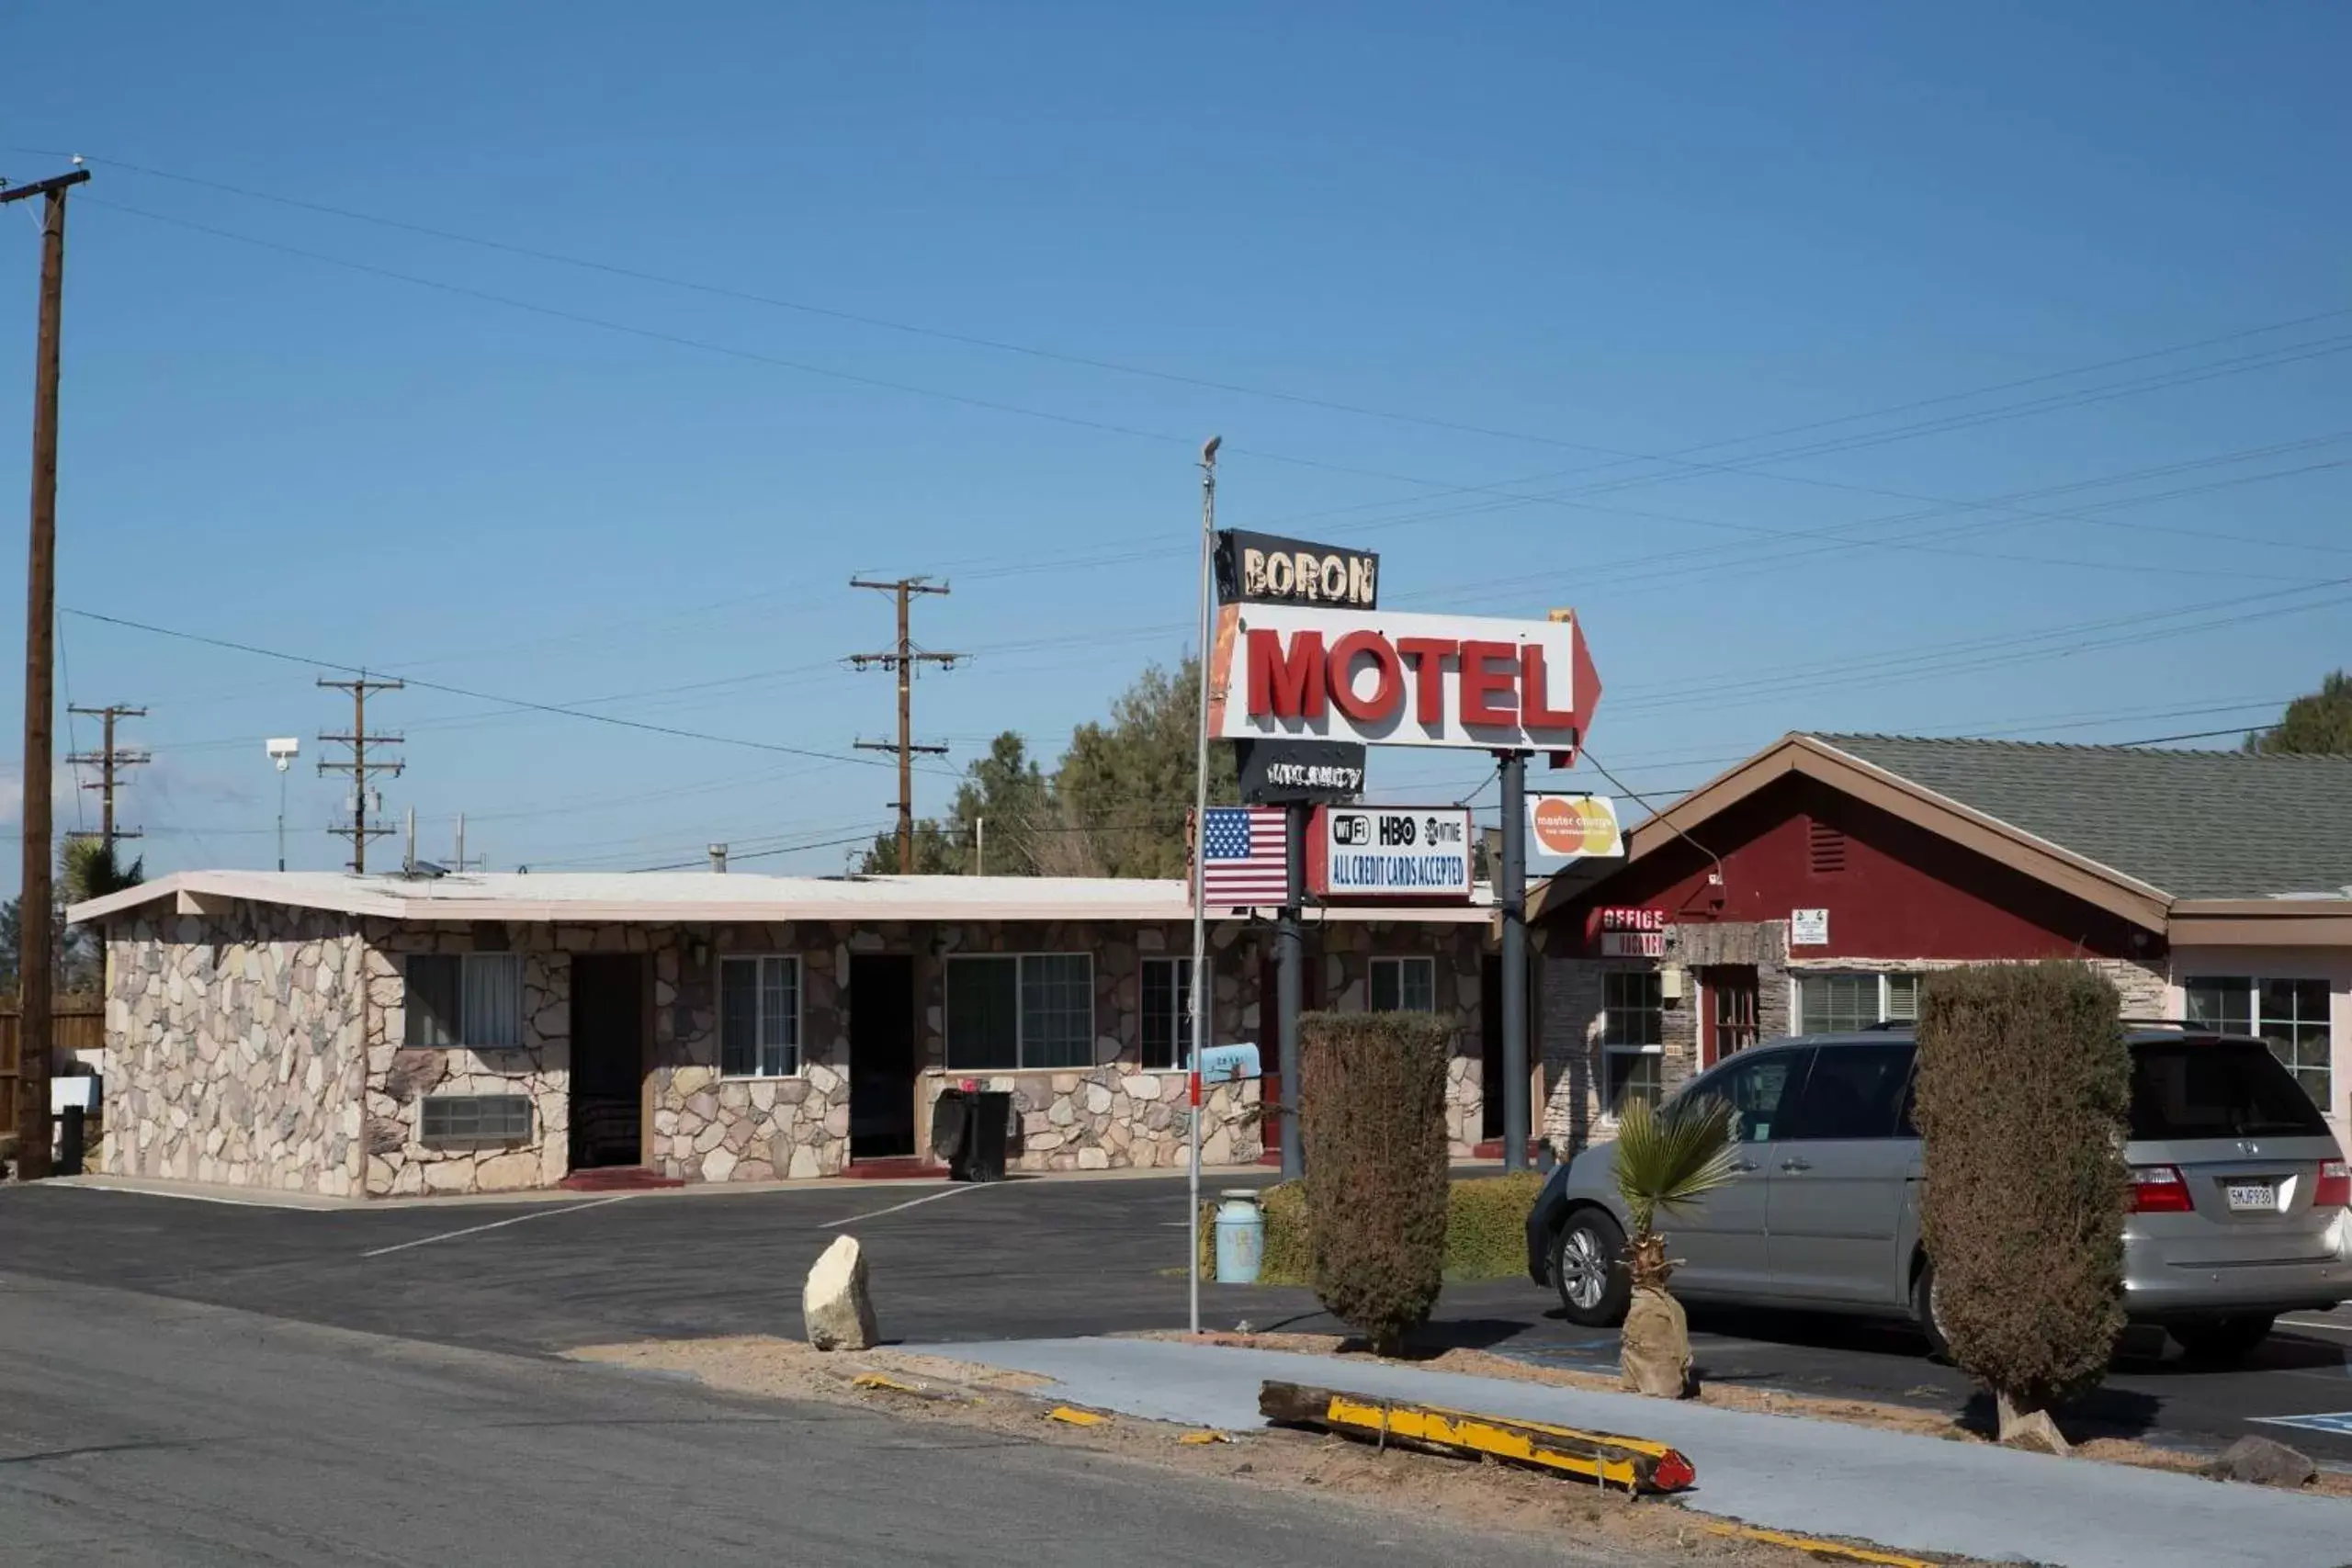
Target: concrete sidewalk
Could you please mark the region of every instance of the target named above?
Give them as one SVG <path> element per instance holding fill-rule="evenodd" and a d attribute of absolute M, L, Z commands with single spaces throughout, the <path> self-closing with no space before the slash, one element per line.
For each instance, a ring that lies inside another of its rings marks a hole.
<path fill-rule="evenodd" d="M 1658 1439 L 1676 1446 L 1695 1463 L 1699 1485 L 1684 1498 L 1697 1511 L 1781 1529 L 1865 1540 L 1905 1550 L 2089 1568 L 2333 1568 L 2352 1562 L 2352 1503 L 2080 1460 L 2072 1461 L 1857 1426 L 1310 1355 L 1136 1339 L 1092 1338 L 911 1347 L 944 1358 L 1026 1371 L 1056 1380 L 1059 1398 L 1142 1417 L 1229 1429 L 1257 1428 L 1259 1383 L 1275 1378 Z"/>

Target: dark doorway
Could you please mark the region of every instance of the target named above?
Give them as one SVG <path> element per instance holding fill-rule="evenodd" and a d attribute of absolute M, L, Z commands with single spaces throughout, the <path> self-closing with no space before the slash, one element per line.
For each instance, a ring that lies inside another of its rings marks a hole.
<path fill-rule="evenodd" d="M 850 1157 L 855 1159 L 910 1156 L 916 1153 L 914 1097 L 917 1065 L 915 1046 L 913 961 L 907 955 L 855 954 L 850 959 Z"/>
<path fill-rule="evenodd" d="M 642 954 L 578 954 L 571 959 L 570 1151 L 571 1169 L 639 1165 L 643 1161 L 643 1103 L 647 1030 L 645 958 Z"/>

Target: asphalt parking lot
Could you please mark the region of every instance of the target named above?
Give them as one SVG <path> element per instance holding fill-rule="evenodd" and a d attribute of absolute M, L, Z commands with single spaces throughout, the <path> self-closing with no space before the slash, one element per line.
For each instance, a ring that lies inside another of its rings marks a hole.
<path fill-rule="evenodd" d="M 0 1189 L 0 1273 L 72 1281 L 429 1342 L 535 1354 L 639 1338 L 799 1333 L 798 1291 L 808 1264 L 843 1230 L 865 1246 L 885 1337 L 906 1343 L 1086 1335 L 1182 1326 L 1186 1315 L 1184 1186 L 1181 1179 L 1021 1180 L 979 1188 L 866 1183 L 728 1194 L 643 1194 L 512 1205 L 294 1211 L 59 1186 Z M 2352 1463 L 2352 1314 L 2297 1314 L 2246 1366 L 2223 1371 L 2185 1364 L 2176 1354 L 2120 1359 L 2105 1386 L 2069 1423 L 2188 1446 L 2215 1448 L 2252 1430 L 2280 1438 L 2338 1464 Z M 1900 1328 L 1809 1315 L 1693 1310 L 1694 1349 L 1707 1379 L 1958 1410 L 1973 1397 L 1969 1382 Z M 1448 1287 L 1430 1331 L 1435 1338 L 1549 1364 L 1613 1369 L 1615 1337 L 1566 1325 L 1549 1293 L 1515 1279 Z M 1306 1290 L 1204 1285 L 1204 1322 L 1214 1328 L 1335 1330 Z M 2319 1427 L 2274 1425 L 2332 1416 Z"/>

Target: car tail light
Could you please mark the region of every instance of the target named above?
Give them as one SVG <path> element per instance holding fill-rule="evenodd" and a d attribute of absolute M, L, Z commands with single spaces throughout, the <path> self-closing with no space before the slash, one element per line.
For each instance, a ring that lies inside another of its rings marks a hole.
<path fill-rule="evenodd" d="M 2352 1167 L 2343 1160 L 2334 1159 L 2322 1162 L 2314 1192 L 2314 1207 L 2337 1208 L 2352 1207 Z"/>
<path fill-rule="evenodd" d="M 2195 1208 L 2187 1184 L 2177 1166 L 2137 1166 L 2132 1168 L 2133 1208 L 2134 1213 L 2190 1213 Z"/>

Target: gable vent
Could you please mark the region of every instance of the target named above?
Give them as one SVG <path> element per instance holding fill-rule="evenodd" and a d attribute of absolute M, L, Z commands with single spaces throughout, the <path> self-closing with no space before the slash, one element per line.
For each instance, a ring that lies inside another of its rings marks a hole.
<path fill-rule="evenodd" d="M 1810 868 L 1814 874 L 1838 874 L 1847 868 L 1848 837 L 1840 829 L 1814 819 L 1808 824 Z"/>

